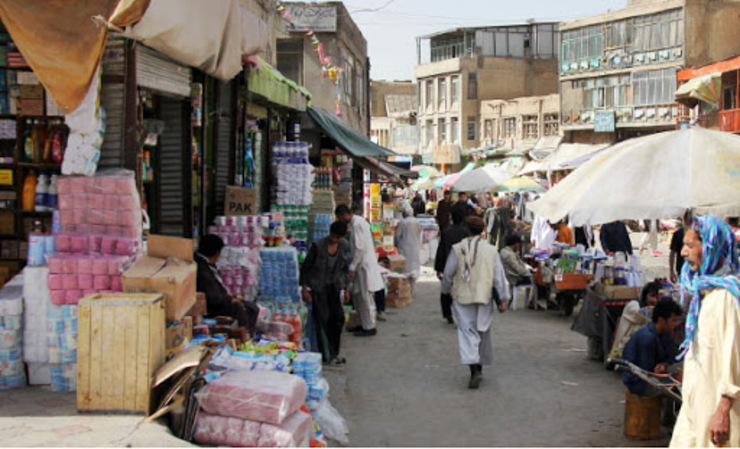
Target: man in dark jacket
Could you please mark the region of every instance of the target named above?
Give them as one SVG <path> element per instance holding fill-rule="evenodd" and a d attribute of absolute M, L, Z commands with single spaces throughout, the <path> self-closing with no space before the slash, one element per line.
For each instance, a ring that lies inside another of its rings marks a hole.
<path fill-rule="evenodd" d="M 421 196 L 421 194 L 417 192 L 414 197 L 411 203 L 411 206 L 414 212 L 414 216 L 423 215 L 426 211 L 426 205 L 424 201 Z"/>
<path fill-rule="evenodd" d="M 450 225 L 451 209 L 453 205 L 451 198 L 451 192 L 448 190 L 444 192 L 443 199 L 438 202 L 436 214 L 436 220 L 439 228 L 440 236 Z"/>
<path fill-rule="evenodd" d="M 259 312 L 258 306 L 253 301 L 244 301 L 233 296 L 226 287 L 215 265 L 220 257 L 224 244 L 223 240 L 218 236 L 210 234 L 203 237 L 200 241 L 198 251 L 193 255 L 197 264 L 197 291 L 206 294 L 207 309 L 210 316 L 228 316 L 238 320 L 239 326 L 246 328 L 251 337 L 255 335 L 256 325 Z"/>
<path fill-rule="evenodd" d="M 442 233 L 440 241 L 435 258 L 435 269 L 438 279 L 442 279 L 446 263 L 450 252 L 453 246 L 461 241 L 467 236 L 467 232 L 463 223 L 468 214 L 468 208 L 454 208 L 451 212 L 453 225 Z M 450 324 L 454 323 L 451 310 L 452 302 L 452 297 L 448 294 L 441 294 L 441 303 L 443 318 L 447 320 Z"/>
<path fill-rule="evenodd" d="M 331 224 L 329 236 L 312 244 L 300 272 L 300 281 L 304 301 L 312 305 L 313 316 L 316 327 L 317 340 L 324 362 L 334 365 L 342 365 L 346 359 L 339 357 L 341 335 L 345 320 L 343 307 L 340 298 L 340 292 L 345 289 L 349 273 L 350 251 L 349 244 L 345 238 L 348 224 L 338 221 Z"/>
<path fill-rule="evenodd" d="M 632 246 L 628 231 L 623 221 L 616 221 L 602 225 L 600 232 L 600 242 L 605 253 L 609 254 L 611 253 L 622 252 L 626 254 L 633 255 Z"/>

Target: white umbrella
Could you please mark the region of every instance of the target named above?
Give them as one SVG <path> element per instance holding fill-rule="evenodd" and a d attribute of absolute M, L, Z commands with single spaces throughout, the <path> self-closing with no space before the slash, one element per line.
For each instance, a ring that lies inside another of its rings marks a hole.
<path fill-rule="evenodd" d="M 452 189 L 461 192 L 473 192 L 477 193 L 489 191 L 494 189 L 505 182 L 511 179 L 512 175 L 506 171 L 489 164 L 483 167 L 475 169 L 467 173 L 462 174 L 452 185 Z"/>
<path fill-rule="evenodd" d="M 624 141 L 608 149 L 582 165 L 538 200 L 526 205 L 531 211 L 553 222 L 569 216 L 575 226 L 604 223 L 622 219 L 656 219 L 682 216 L 686 210 L 691 209 L 698 213 L 713 213 L 722 216 L 740 216 L 740 137 L 732 134 L 698 128 L 665 132 Z"/>

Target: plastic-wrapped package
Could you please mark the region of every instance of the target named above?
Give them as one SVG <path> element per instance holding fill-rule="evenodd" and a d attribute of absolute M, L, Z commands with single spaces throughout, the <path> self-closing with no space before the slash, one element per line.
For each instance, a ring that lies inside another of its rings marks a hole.
<path fill-rule="evenodd" d="M 249 371 L 242 372 L 231 372 L 204 387 L 198 395 L 200 406 L 208 413 L 241 418 L 247 420 L 258 420 L 262 422 L 279 425 L 285 418 L 295 412 L 303 405 L 308 390 L 305 382 L 299 377 L 277 372 Z"/>
<path fill-rule="evenodd" d="M 75 362 L 70 364 L 53 364 L 49 365 L 51 378 L 51 389 L 55 392 L 72 392 L 76 390 L 77 365 Z"/>
<path fill-rule="evenodd" d="M 299 270 L 297 258 L 297 251 L 293 248 L 270 248 L 260 250 L 260 257 L 262 261 L 260 275 L 260 296 L 259 301 L 286 303 L 292 302 L 297 304 L 301 301 L 299 292 L 298 279 Z"/>
<path fill-rule="evenodd" d="M 237 447 L 308 447 L 309 439 L 313 421 L 311 415 L 299 410 L 292 414 L 279 426 L 231 417 L 224 417 L 201 412 L 198 416 L 195 429 L 194 440 L 200 444 Z"/>
<path fill-rule="evenodd" d="M 26 267 L 23 272 L 23 289 L 24 319 L 23 328 L 24 334 L 23 351 L 24 361 L 29 362 L 46 363 L 48 359 L 48 351 L 46 346 L 47 310 L 52 297 L 48 285 L 40 280 L 56 276 L 61 280 L 61 275 L 49 275 L 50 267 Z"/>

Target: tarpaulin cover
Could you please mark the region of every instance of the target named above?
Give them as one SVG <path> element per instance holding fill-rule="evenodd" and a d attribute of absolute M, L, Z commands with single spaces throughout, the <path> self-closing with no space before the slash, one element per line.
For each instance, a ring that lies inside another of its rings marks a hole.
<path fill-rule="evenodd" d="M 129 25 L 139 19 L 149 4 L 149 0 L 121 0 L 97 0 L 76 1 L 60 0 L 34 1 L 24 0 L 3 0 L 0 4 L 0 17 L 23 56 L 60 109 L 66 114 L 74 111 L 86 95 L 106 43 L 107 30 L 94 24 L 90 17 L 99 15 L 109 18 L 118 5 L 115 16 L 111 22 L 119 27 Z"/>
<path fill-rule="evenodd" d="M 242 70 L 242 57 L 260 53 L 266 49 L 268 36 L 267 25 L 253 13 L 241 7 L 238 0 L 203 1 L 199 0 L 151 0 L 150 4 L 143 16 L 135 25 L 126 29 L 125 36 L 135 39 L 185 65 L 197 68 L 208 74 L 225 81 L 230 80 Z"/>
<path fill-rule="evenodd" d="M 340 147 L 354 156 L 359 157 L 374 156 L 372 157 L 385 156 L 394 156 L 394 152 L 374 143 L 370 139 L 351 128 L 339 119 L 336 115 L 321 108 L 310 107 L 307 110 L 310 116 L 335 142 Z"/>

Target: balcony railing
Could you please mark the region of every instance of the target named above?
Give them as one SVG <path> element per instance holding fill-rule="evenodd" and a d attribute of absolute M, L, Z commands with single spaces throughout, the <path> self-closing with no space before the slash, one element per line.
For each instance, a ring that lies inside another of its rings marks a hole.
<path fill-rule="evenodd" d="M 740 109 L 734 109 L 728 110 L 720 111 L 720 130 L 725 132 L 736 133 L 740 132 Z"/>

